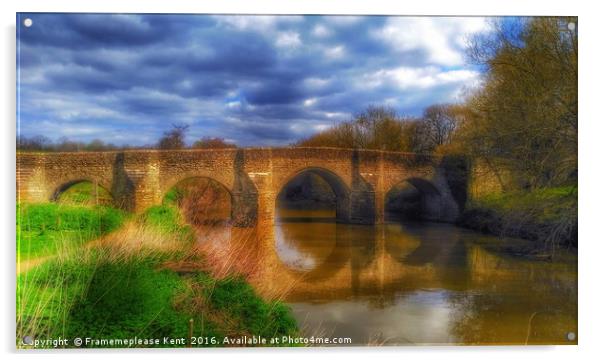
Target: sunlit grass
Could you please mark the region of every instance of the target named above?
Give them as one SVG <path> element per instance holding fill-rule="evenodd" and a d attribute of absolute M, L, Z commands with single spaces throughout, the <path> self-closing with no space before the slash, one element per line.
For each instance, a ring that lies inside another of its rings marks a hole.
<path fill-rule="evenodd" d="M 90 207 L 50 203 L 17 205 L 17 254 L 18 260 L 25 260 L 55 254 L 67 247 L 81 245 L 100 236 L 115 230 L 121 226 L 126 218 L 126 212 L 105 206 Z"/>
<path fill-rule="evenodd" d="M 183 222 L 183 216 L 171 205 L 151 208 L 141 215 L 127 218 L 122 227 L 84 246 L 76 243 L 64 243 L 49 260 L 17 276 L 17 347 L 26 347 L 21 342 L 24 336 L 39 338 L 61 337 L 70 339 L 83 336 L 95 338 L 138 338 L 187 337 L 190 319 L 194 320 L 192 334 L 207 337 L 215 336 L 219 342 L 224 336 L 259 335 L 267 337 L 283 334 L 295 336 L 298 332 L 295 321 L 286 305 L 281 302 L 263 300 L 248 283 L 238 269 L 231 266 L 223 270 L 213 270 L 214 264 L 207 262 L 207 257 L 197 244 L 194 230 Z M 44 209 L 50 215 L 59 208 L 48 207 Z M 53 217 L 40 218 L 48 224 Z M 237 264 L 239 260 L 231 259 L 230 264 Z"/>
<path fill-rule="evenodd" d="M 113 199 L 110 193 L 103 188 L 89 181 L 81 181 L 70 186 L 70 187 L 60 194 L 57 201 L 62 204 L 81 205 L 87 206 L 98 205 L 102 205 L 109 206 L 113 204 Z"/>

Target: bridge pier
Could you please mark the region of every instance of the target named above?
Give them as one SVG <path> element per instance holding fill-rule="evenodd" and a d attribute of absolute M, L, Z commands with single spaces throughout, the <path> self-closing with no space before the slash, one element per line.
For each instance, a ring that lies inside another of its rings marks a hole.
<path fill-rule="evenodd" d="M 232 214 L 232 222 L 235 227 L 246 227 L 253 226 L 257 223 L 258 217 L 258 197 L 257 193 L 246 192 L 242 191 L 232 192 L 231 204 Z"/>
<path fill-rule="evenodd" d="M 262 193 L 260 189 L 258 196 L 257 211 L 257 224 L 261 226 L 273 226 L 275 222 L 276 214 L 276 196 L 274 192 L 263 192 Z"/>
<path fill-rule="evenodd" d="M 374 192 L 370 191 L 352 191 L 350 197 L 350 212 L 349 223 L 356 224 L 374 224 L 376 221 L 376 208 Z"/>
<path fill-rule="evenodd" d="M 386 196 L 385 192 L 380 191 L 376 191 L 378 192 L 375 192 L 375 224 L 381 224 L 385 223 L 385 212 L 386 214 L 385 207 L 385 200 Z"/>

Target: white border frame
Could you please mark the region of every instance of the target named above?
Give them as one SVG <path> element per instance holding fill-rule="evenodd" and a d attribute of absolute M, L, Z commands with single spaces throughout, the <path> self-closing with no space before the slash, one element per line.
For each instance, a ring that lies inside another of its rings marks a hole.
<path fill-rule="evenodd" d="M 156 0 L 133 1 L 117 0 L 81 1 L 57 0 L 22 0 L 1 2 L 2 34 L 1 67 L 4 83 L 1 89 L 2 115 L 2 171 L 2 224 L 4 248 L 2 269 L 5 277 L 1 301 L 6 320 L 0 328 L 4 357 L 31 360 L 54 358 L 64 361 L 79 361 L 82 357 L 94 361 L 117 357 L 130 360 L 136 354 L 148 361 L 163 361 L 168 358 L 201 360 L 219 358 L 304 361 L 318 357 L 329 358 L 348 358 L 363 360 L 373 353 L 379 358 L 464 361 L 468 360 L 507 361 L 512 359 L 543 358 L 552 361 L 565 361 L 576 358 L 592 359 L 598 352 L 598 330 L 602 325 L 598 310 L 601 304 L 598 277 L 600 273 L 602 242 L 598 236 L 596 226 L 599 206 L 602 202 L 598 188 L 598 158 L 596 145 L 602 132 L 601 121 L 593 117 L 599 112 L 598 88 L 601 84 L 599 65 L 601 57 L 599 29 L 600 13 L 595 10 L 594 2 L 562 1 L 555 0 L 541 1 L 509 0 L 492 2 L 463 0 L 444 1 L 426 0 L 395 2 L 388 0 L 332 0 L 326 1 L 240 0 L 218 1 Z M 236 14 L 366 14 L 411 15 L 579 15 L 579 112 L 581 116 L 579 139 L 580 170 L 579 225 L 580 244 L 579 257 L 579 346 L 537 347 L 387 347 L 287 349 L 253 349 L 186 351 L 164 350 L 140 351 L 89 351 L 84 355 L 77 350 L 44 352 L 38 351 L 16 351 L 14 346 L 15 247 L 15 123 L 15 26 L 16 12 L 57 12 L 207 13 Z"/>

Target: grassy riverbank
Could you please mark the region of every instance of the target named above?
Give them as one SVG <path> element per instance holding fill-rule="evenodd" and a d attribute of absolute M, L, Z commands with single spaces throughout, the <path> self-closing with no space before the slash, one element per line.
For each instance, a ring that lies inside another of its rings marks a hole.
<path fill-rule="evenodd" d="M 122 226 L 127 217 L 126 212 L 105 206 L 86 206 L 51 203 L 35 204 L 17 205 L 17 250 L 18 260 L 26 260 L 55 254 L 64 249 L 76 247 L 117 229 Z"/>
<path fill-rule="evenodd" d="M 470 200 L 458 223 L 462 226 L 483 232 L 502 236 L 517 237 L 534 241 L 530 248 L 521 251 L 527 253 L 546 251 L 553 251 L 559 247 L 577 247 L 577 187 L 564 187 L 535 190 L 530 192 L 512 192 L 500 194 L 492 194 L 476 199 Z"/>
<path fill-rule="evenodd" d="M 112 223 L 112 232 L 94 241 L 93 246 L 83 247 L 83 240 L 90 240 L 101 235 L 88 230 L 104 223 L 96 224 L 81 215 L 98 215 L 96 208 L 49 205 L 23 205 L 18 230 L 30 225 L 27 231 L 18 231 L 22 236 L 26 233 L 30 245 L 43 245 L 48 239 L 47 233 L 52 229 L 53 243 L 63 247 L 43 250 L 56 252 L 47 261 L 17 276 L 17 345 L 22 348 L 21 339 L 26 336 L 41 338 L 62 337 L 72 341 L 76 337 L 119 339 L 139 338 L 144 339 L 161 338 L 161 347 L 177 347 L 183 344 L 167 345 L 162 344 L 162 337 L 179 338 L 188 337 L 191 318 L 193 336 L 208 337 L 206 346 L 218 346 L 224 337 L 260 335 L 266 337 L 298 334 L 296 323 L 285 303 L 261 299 L 241 276 L 231 275 L 221 278 L 214 277 L 210 268 L 206 265 L 204 255 L 194 248 L 195 237 L 193 229 L 184 223 L 177 209 L 166 206 L 153 207 L 141 216 L 122 215 L 116 210 L 107 208 L 102 215 L 121 215 L 121 228 Z M 65 230 L 74 231 L 82 227 L 82 235 L 74 242 Z M 71 223 L 73 213 L 82 216 Z M 219 343 L 212 344 L 211 336 Z M 45 225 L 36 228 L 31 225 Z"/>

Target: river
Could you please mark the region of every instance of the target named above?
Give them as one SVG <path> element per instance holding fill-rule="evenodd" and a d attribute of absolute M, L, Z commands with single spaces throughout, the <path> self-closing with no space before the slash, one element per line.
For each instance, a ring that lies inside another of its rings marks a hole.
<path fill-rule="evenodd" d="M 577 320 L 577 257 L 567 252 L 553 261 L 535 260 L 505 254 L 492 247 L 502 243 L 521 243 L 525 240 L 504 240 L 447 224 L 423 222 L 389 222 L 381 226 L 336 224 L 332 211 L 308 211 L 280 210 L 273 241 L 278 261 L 277 271 L 272 274 L 275 283 L 292 284 L 283 299 L 291 307 L 305 337 L 349 337 L 352 345 L 463 344 L 576 344 Z"/>

